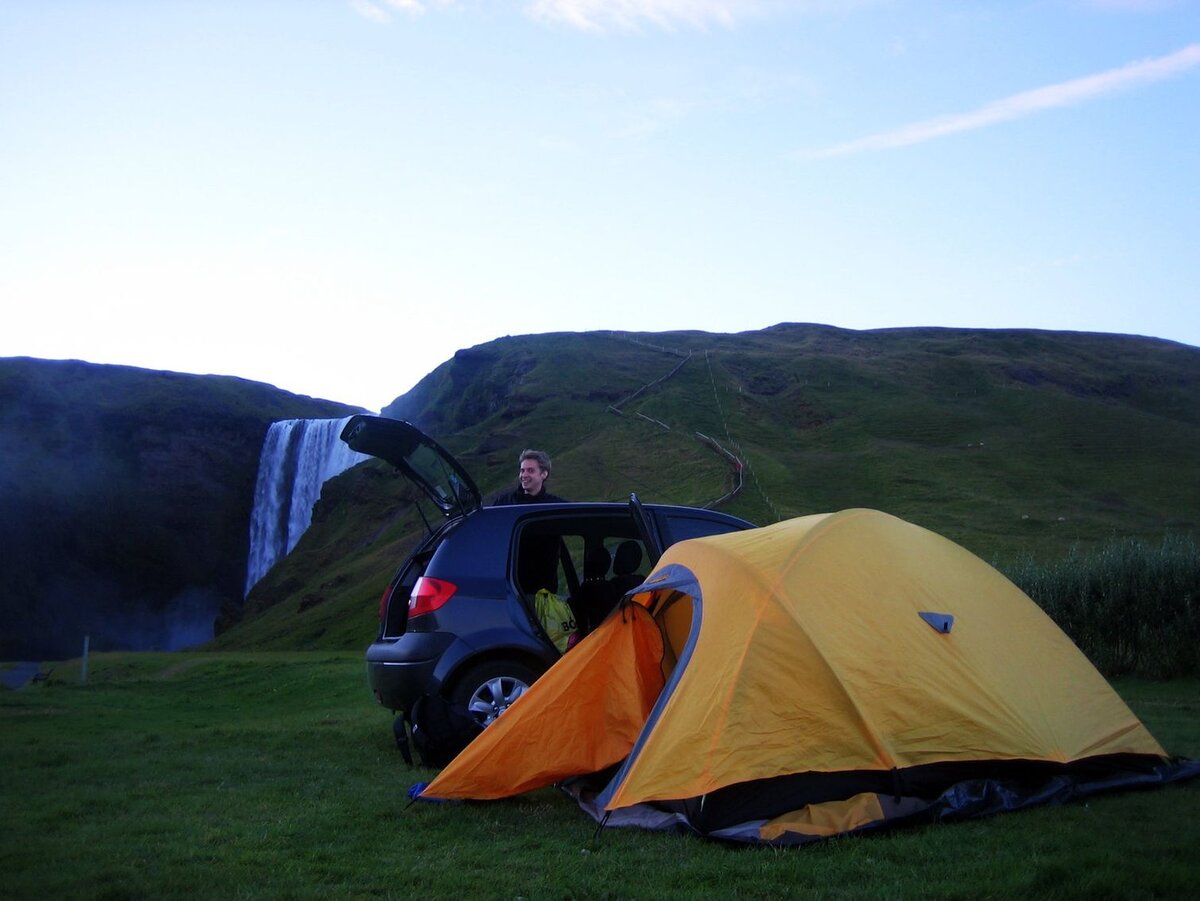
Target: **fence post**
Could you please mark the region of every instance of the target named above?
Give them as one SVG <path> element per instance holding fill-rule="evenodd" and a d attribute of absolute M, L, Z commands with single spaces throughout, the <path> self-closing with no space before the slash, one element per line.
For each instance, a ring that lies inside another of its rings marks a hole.
<path fill-rule="evenodd" d="M 80 680 L 81 683 L 86 683 L 88 674 L 88 664 L 90 637 L 85 635 L 84 639 L 81 663 Z"/>

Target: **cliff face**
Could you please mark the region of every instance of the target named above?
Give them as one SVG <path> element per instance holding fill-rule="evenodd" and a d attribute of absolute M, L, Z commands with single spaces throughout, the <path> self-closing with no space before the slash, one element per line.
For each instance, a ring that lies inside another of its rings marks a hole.
<path fill-rule="evenodd" d="M 177 647 L 209 638 L 218 610 L 240 605 L 247 553 L 249 516 L 260 450 L 268 424 L 276 419 L 344 416 L 353 409 L 333 402 L 292 395 L 267 385 L 230 377 L 196 376 L 76 362 L 13 358 L 0 360 L 0 513 L 0 659 L 50 659 L 79 654 L 84 634 L 98 650 Z"/>

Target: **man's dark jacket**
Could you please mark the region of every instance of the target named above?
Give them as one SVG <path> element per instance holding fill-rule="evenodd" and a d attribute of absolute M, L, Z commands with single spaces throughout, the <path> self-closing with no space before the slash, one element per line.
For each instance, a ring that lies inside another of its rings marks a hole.
<path fill-rule="evenodd" d="M 524 504 L 551 503 L 560 503 L 567 502 L 564 498 L 551 494 L 544 490 L 535 495 L 529 495 L 518 485 L 514 490 L 497 495 L 491 502 L 491 506 L 498 506 Z"/>

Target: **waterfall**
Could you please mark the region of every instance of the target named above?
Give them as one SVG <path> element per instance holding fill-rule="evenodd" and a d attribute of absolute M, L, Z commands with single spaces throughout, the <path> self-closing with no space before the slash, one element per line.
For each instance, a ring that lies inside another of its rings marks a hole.
<path fill-rule="evenodd" d="M 339 438 L 347 419 L 299 419 L 278 421 L 270 425 L 261 451 L 250 526 L 250 542 L 245 593 L 281 558 L 291 551 L 310 524 L 312 511 L 325 481 L 368 457 L 350 450 Z"/>

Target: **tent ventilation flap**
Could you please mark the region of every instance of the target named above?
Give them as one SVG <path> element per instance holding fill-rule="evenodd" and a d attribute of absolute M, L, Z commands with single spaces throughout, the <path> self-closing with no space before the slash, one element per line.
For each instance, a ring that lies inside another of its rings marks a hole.
<path fill-rule="evenodd" d="M 930 612 L 922 612 L 918 615 L 937 632 L 947 634 L 951 631 L 954 621 L 954 616 L 949 614 L 936 613 Z"/>

